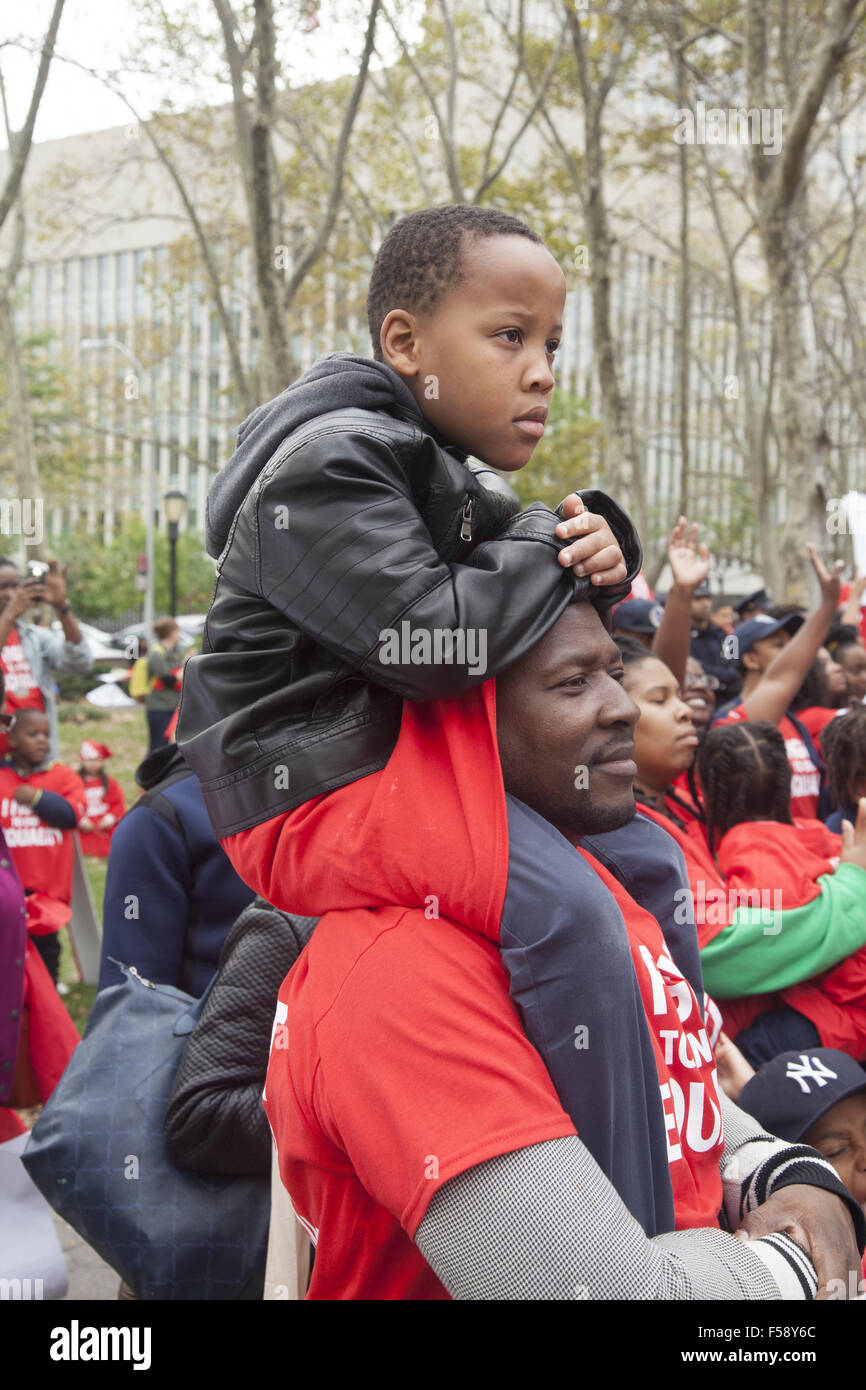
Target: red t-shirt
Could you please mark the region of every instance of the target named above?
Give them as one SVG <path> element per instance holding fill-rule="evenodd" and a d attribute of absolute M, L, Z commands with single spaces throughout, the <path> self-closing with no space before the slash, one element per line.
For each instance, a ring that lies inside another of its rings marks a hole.
<path fill-rule="evenodd" d="M 44 697 L 34 677 L 32 669 L 21 644 L 17 628 L 13 625 L 0 655 L 0 664 L 3 668 L 6 694 L 5 707 L 7 713 L 11 714 L 22 708 L 34 708 L 44 712 L 45 708 Z M 6 755 L 8 747 L 6 729 L 0 729 L 0 756 Z"/>
<path fill-rule="evenodd" d="M 280 990 L 264 1102 L 278 1148 L 281 1175 L 299 1219 L 317 1246 L 309 1299 L 442 1299 L 448 1295 L 411 1240 L 436 1189 L 466 1169 L 507 1152 L 576 1132 L 556 1095 L 545 1066 L 523 1032 L 497 946 L 467 929 L 408 909 L 331 913 L 320 921 L 313 938 Z M 665 1123 L 677 1228 L 716 1227 L 722 1199 L 719 1164 L 724 1145 L 720 1102 L 712 1052 L 696 998 L 669 955 L 658 925 L 595 860 L 586 854 L 623 909 L 641 993 L 653 1037 Z"/>
<path fill-rule="evenodd" d="M 791 793 L 790 808 L 792 817 L 803 819 L 817 819 L 819 803 L 821 779 L 819 770 L 812 760 L 800 734 L 786 714 L 779 722 L 778 727 L 783 737 L 791 772 Z M 741 704 L 736 706 L 716 722 L 716 726 L 739 721 L 747 721 L 749 717 Z M 830 711 L 831 717 L 836 711 Z"/>
<path fill-rule="evenodd" d="M 822 731 L 832 719 L 844 712 L 844 710 L 819 706 L 813 706 L 797 711 L 797 717 L 807 730 L 820 752 L 820 735 Z"/>
<path fill-rule="evenodd" d="M 71 767 L 57 761 L 25 778 L 9 765 L 0 765 L 0 823 L 24 888 L 35 896 L 27 899 L 28 929 L 38 934 L 56 929 L 71 916 L 71 904 L 74 851 L 72 832 L 49 825 L 30 807 L 13 799 L 16 787 L 26 784 L 59 794 L 72 805 L 77 820 L 84 810 L 84 790 L 81 780 Z"/>

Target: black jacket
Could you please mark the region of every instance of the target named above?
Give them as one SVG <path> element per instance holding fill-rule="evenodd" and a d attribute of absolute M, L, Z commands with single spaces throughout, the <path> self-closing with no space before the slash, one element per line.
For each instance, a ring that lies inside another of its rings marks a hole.
<path fill-rule="evenodd" d="M 536 644 L 577 593 L 606 606 L 627 593 L 642 561 L 639 540 L 627 515 L 601 491 L 582 492 L 587 508 L 605 515 L 626 557 L 629 579 L 604 595 L 557 564 L 556 514 L 537 502 L 521 512 L 518 498 L 493 471 L 471 462 L 432 430 L 400 377 L 384 364 L 338 352 L 324 358 L 273 402 L 255 412 L 240 430 L 238 451 L 213 484 L 208 507 L 208 545 L 219 556 L 216 584 L 199 654 L 185 668 L 177 734 L 178 746 L 199 777 L 210 817 L 219 838 L 252 826 L 383 767 L 396 742 L 403 699 L 424 700 L 453 696 L 502 671 Z M 384 634 L 468 633 L 483 634 L 485 662 L 413 660 L 406 643 L 399 661 L 383 658 Z"/>
<path fill-rule="evenodd" d="M 285 914 L 258 897 L 241 913 L 223 946 L 217 976 L 197 1024 L 186 1044 L 166 1112 L 165 1135 L 169 1155 L 179 1168 L 229 1174 L 266 1175 L 270 1170 L 272 1144 L 261 1097 L 267 1070 L 276 998 L 282 983 L 312 933 L 317 919 Z"/>

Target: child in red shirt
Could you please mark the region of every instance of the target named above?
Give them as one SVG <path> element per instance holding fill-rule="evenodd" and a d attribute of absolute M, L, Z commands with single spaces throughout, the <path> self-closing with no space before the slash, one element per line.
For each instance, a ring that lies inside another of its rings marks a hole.
<path fill-rule="evenodd" d="M 20 709 L 8 733 L 9 754 L 0 761 L 0 822 L 26 894 L 27 926 L 53 980 L 56 984 L 60 953 L 59 932 L 72 915 L 73 842 L 72 833 L 85 809 L 84 786 L 73 769 L 58 761 L 48 762 L 50 739 L 48 716 L 36 709 Z"/>
<path fill-rule="evenodd" d="M 84 739 L 80 747 L 80 764 L 78 773 L 83 783 L 86 801 L 85 813 L 79 821 L 79 834 L 83 853 L 101 857 L 108 857 L 112 833 L 115 826 L 126 810 L 124 794 L 118 782 L 104 771 L 104 762 L 113 752 L 105 745 Z"/>

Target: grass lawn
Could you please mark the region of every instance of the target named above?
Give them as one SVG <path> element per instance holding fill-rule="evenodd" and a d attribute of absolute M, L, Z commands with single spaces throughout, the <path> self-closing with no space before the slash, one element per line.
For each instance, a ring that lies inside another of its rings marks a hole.
<path fill-rule="evenodd" d="M 78 770 L 80 742 L 86 737 L 105 744 L 112 750 L 113 756 L 107 760 L 106 769 L 119 783 L 124 793 L 127 809 L 141 793 L 134 779 L 135 769 L 147 753 L 148 735 L 144 707 L 101 710 L 82 701 L 73 705 L 61 705 L 59 709 L 60 760 Z M 96 991 L 95 985 L 86 985 L 79 982 L 77 968 L 65 929 L 61 934 L 62 949 L 58 977 L 70 987 L 64 1001 L 79 1031 L 83 1032 Z M 107 865 L 107 859 L 88 856 L 85 861 L 90 888 L 98 921 L 101 927 Z"/>

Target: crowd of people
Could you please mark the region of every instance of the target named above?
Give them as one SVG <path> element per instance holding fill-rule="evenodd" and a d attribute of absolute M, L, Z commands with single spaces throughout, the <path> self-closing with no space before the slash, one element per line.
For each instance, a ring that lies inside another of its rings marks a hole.
<path fill-rule="evenodd" d="M 204 1002 L 165 1114 L 168 1151 L 179 1169 L 262 1177 L 273 1154 L 271 1258 L 254 1292 L 293 1287 L 309 1299 L 808 1299 L 856 1292 L 866 1231 L 866 580 L 825 562 L 816 542 L 803 551 L 817 600 L 811 608 L 775 603 L 765 589 L 713 599 L 710 552 L 685 517 L 670 534 L 668 592 L 632 599 L 643 554 L 624 499 L 593 489 L 524 508 L 504 477 L 525 467 L 546 427 L 566 286 L 554 257 L 525 223 L 495 210 L 450 204 L 397 221 L 378 251 L 367 298 L 373 358 L 331 352 L 242 426 L 236 456 L 219 472 L 209 495 L 207 545 L 220 566 L 201 651 L 180 672 L 171 625 L 157 632 L 158 700 L 147 706 L 152 748 L 136 774 L 143 795 L 127 812 L 111 798 L 104 745 L 82 745 L 80 770 L 38 772 L 51 751 L 52 721 L 33 707 L 17 713 L 1 775 L 6 838 L 26 823 L 63 853 L 67 822 L 110 837 L 100 990 L 123 986 L 118 961 Z M 65 899 L 21 859 L 18 870 L 30 910 L 57 924 Z M 50 925 L 33 938 L 51 970 Z"/>

